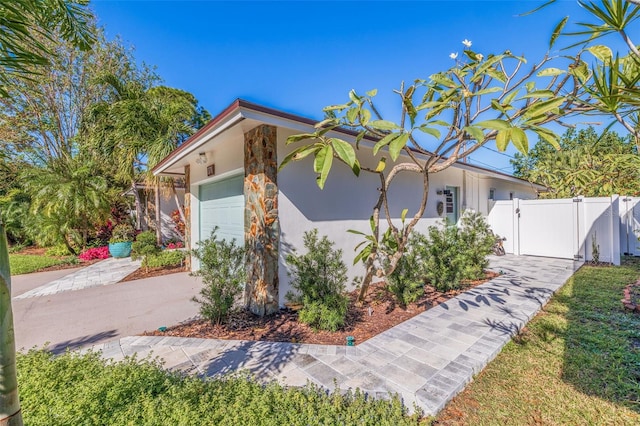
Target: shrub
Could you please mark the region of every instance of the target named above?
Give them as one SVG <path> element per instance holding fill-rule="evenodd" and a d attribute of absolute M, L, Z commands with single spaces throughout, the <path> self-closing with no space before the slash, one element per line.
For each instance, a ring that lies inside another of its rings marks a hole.
<path fill-rule="evenodd" d="M 484 271 L 489 265 L 488 257 L 492 252 L 493 247 L 496 241 L 496 237 L 491 230 L 484 216 L 477 212 L 470 210 L 465 210 L 461 218 L 461 228 L 459 233 L 461 248 L 465 253 L 466 265 L 465 263 L 464 279 L 475 280 L 480 279 L 484 277 Z"/>
<path fill-rule="evenodd" d="M 307 253 L 302 255 L 290 254 L 286 256 L 286 261 L 290 268 L 289 274 L 292 278 L 291 285 L 298 293 L 289 292 L 286 296 L 289 301 L 303 302 L 303 307 L 299 313 L 299 320 L 317 328 L 335 331 L 343 325 L 347 310 L 348 298 L 344 293 L 347 280 L 347 268 L 342 259 L 342 250 L 333 250 L 333 244 L 325 235 L 319 240 L 317 228 L 305 233 L 303 239 Z"/>
<path fill-rule="evenodd" d="M 154 255 L 160 252 L 160 248 L 156 242 L 156 236 L 155 232 L 151 231 L 145 231 L 137 235 L 136 240 L 132 244 L 131 259 L 136 260 L 150 255 Z"/>
<path fill-rule="evenodd" d="M 88 261 L 96 259 L 106 259 L 110 256 L 108 246 L 104 246 L 102 247 L 91 248 L 82 252 L 78 257 L 79 259 L 84 261 Z"/>
<path fill-rule="evenodd" d="M 160 267 L 171 267 L 181 265 L 183 264 L 185 257 L 185 252 L 177 250 L 171 251 L 163 251 L 157 254 L 150 254 L 145 257 L 142 263 L 142 266 L 147 268 Z"/>
<path fill-rule="evenodd" d="M 220 323 L 225 319 L 243 290 L 246 282 L 245 255 L 246 251 L 244 247 L 236 245 L 235 241 L 218 240 L 215 234 L 217 230 L 217 226 L 209 238 L 198 243 L 198 248 L 191 251 L 192 255 L 200 261 L 200 269 L 192 274 L 202 278 L 204 286 L 200 293 L 201 298 L 194 297 L 192 300 L 200 304 L 200 312 L 203 317 L 214 323 Z"/>
<path fill-rule="evenodd" d="M 441 227 L 429 227 L 429 235 L 428 256 L 426 262 L 426 277 L 435 288 L 441 291 L 460 288 L 462 281 L 483 278 L 484 270 L 488 265 L 487 257 L 491 252 L 495 239 L 485 219 L 479 214 L 469 211 L 465 211 L 461 219 L 461 228 L 446 223 Z"/>
<path fill-rule="evenodd" d="M 48 256 L 60 257 L 61 256 L 68 256 L 70 253 L 68 248 L 64 245 L 55 245 L 57 246 L 50 247 L 46 250 L 45 254 Z"/>
<path fill-rule="evenodd" d="M 403 307 L 419 299 L 424 293 L 424 289 L 426 272 L 424 266 L 425 262 L 428 257 L 428 239 L 423 235 L 415 230 L 410 237 L 403 257 L 399 260 L 395 270 L 387 276 L 387 289 L 392 293 L 399 304 Z M 388 265 L 388 258 L 384 260 Z"/>
<path fill-rule="evenodd" d="M 132 357 L 116 362 L 104 359 L 96 352 L 81 354 L 69 352 L 56 356 L 45 350 L 32 350 L 25 354 L 19 353 L 16 358 L 21 400 L 25 425 L 291 425 L 331 425 L 348 424 L 377 425 L 420 425 L 420 414 L 410 417 L 398 397 L 371 399 L 360 391 L 328 392 L 311 384 L 304 387 L 284 387 L 276 382 L 264 385 L 244 375 L 231 375 L 211 380 L 165 371 L 159 361 Z"/>

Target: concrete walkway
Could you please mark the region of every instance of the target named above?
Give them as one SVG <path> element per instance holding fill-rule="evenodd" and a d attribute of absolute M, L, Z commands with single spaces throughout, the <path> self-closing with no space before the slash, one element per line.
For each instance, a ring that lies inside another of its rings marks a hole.
<path fill-rule="evenodd" d="M 141 261 L 133 261 L 129 258 L 115 259 L 117 258 L 109 258 L 84 268 L 78 269 L 62 277 L 43 285 L 25 292 L 14 297 L 15 300 L 52 295 L 64 292 L 82 290 L 87 288 L 115 284 L 140 267 Z"/>
<path fill-rule="evenodd" d="M 126 337 L 93 347 L 103 351 L 103 356 L 117 360 L 132 354 L 158 356 L 164 359 L 167 368 L 208 377 L 214 377 L 241 369 L 249 370 L 260 380 L 277 380 L 286 385 L 300 386 L 309 381 L 333 390 L 337 384 L 341 389 L 359 388 L 374 397 L 388 397 L 389 393 L 398 393 L 410 409 L 414 403 L 429 415 L 434 415 L 500 352 L 502 348 L 546 303 L 581 264 L 569 260 L 529 257 L 504 256 L 491 258 L 492 269 L 505 272 L 502 276 L 458 296 L 354 347 L 339 346 L 163 337 Z"/>

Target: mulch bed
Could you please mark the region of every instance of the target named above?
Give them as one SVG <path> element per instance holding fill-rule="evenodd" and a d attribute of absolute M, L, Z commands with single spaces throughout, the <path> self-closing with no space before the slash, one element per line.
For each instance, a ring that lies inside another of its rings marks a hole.
<path fill-rule="evenodd" d="M 350 299 L 345 326 L 342 330 L 335 332 L 316 330 L 307 325 L 297 321 L 298 313 L 289 309 L 285 309 L 271 316 L 260 318 L 246 311 L 240 311 L 232 314 L 226 324 L 216 325 L 204 320 L 196 320 L 170 327 L 165 331 L 147 331 L 143 335 L 225 339 L 232 340 L 252 340 L 301 343 L 345 345 L 347 336 L 354 336 L 356 344 L 360 343 L 421 313 L 471 288 L 481 284 L 499 275 L 488 271 L 485 279 L 467 283 L 463 289 L 440 292 L 427 285 L 424 296 L 404 309 L 395 302 L 392 295 L 380 284 L 372 285 L 369 290 L 364 305 L 358 306 L 355 301 L 359 291 L 354 291 L 349 294 Z"/>
<path fill-rule="evenodd" d="M 179 266 L 156 267 L 150 268 L 146 268 L 142 267 L 123 278 L 120 282 L 125 282 L 154 277 L 188 271 L 184 266 L 177 265 Z"/>

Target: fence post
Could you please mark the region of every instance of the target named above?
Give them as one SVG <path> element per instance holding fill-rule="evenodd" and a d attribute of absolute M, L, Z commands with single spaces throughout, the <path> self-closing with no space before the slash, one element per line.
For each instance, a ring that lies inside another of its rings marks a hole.
<path fill-rule="evenodd" d="M 610 223 L 611 229 L 611 260 L 614 265 L 620 265 L 621 256 L 620 237 L 621 218 L 619 213 L 620 209 L 620 199 L 619 195 L 611 195 L 611 219 Z"/>
<path fill-rule="evenodd" d="M 513 226 L 513 251 L 514 255 L 520 255 L 520 244 L 519 240 L 520 232 L 520 224 L 519 217 L 520 219 L 519 198 L 513 198 L 512 201 Z"/>

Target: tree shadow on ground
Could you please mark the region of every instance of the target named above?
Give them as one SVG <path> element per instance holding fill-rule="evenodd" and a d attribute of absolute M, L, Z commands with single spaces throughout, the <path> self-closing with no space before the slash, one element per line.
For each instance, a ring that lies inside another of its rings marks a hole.
<path fill-rule="evenodd" d="M 46 349 L 54 354 L 59 354 L 64 352 L 67 350 L 75 350 L 107 340 L 114 339 L 117 335 L 117 330 L 113 329 L 112 330 L 106 331 L 91 335 L 87 335 L 57 343 L 53 345 L 46 346 Z"/>

